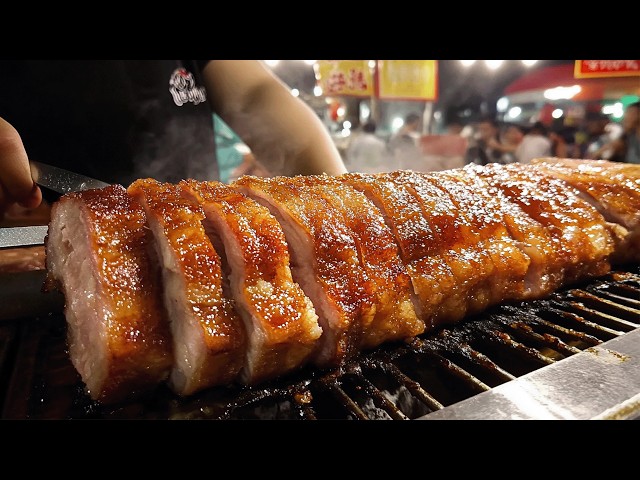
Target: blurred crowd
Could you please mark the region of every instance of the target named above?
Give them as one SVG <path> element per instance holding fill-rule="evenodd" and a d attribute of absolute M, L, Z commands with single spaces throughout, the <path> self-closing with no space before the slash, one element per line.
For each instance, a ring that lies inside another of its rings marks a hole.
<path fill-rule="evenodd" d="M 434 171 L 460 167 L 470 163 L 483 165 L 489 163 L 529 163 L 533 158 L 552 157 L 607 160 L 640 164 L 640 101 L 627 106 L 621 122 L 614 122 L 606 115 L 598 111 L 588 111 L 582 120 L 574 125 L 566 125 L 561 121 L 548 125 L 539 121 L 527 126 L 512 123 L 500 122 L 492 117 L 486 117 L 466 125 L 459 122 L 450 122 L 445 133 L 437 135 L 425 135 L 421 133 L 422 117 L 414 113 L 407 115 L 401 128 L 386 140 L 377 135 L 375 122 L 369 121 L 353 132 L 343 155 L 347 170 L 370 173 L 406 169 L 421 171 Z"/>

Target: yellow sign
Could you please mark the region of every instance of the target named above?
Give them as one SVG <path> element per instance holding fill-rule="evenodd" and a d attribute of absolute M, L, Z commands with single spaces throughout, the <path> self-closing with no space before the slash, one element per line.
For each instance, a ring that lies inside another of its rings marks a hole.
<path fill-rule="evenodd" d="M 574 78 L 617 77 L 636 76 L 640 76 L 640 60 L 576 60 L 574 66 Z"/>
<path fill-rule="evenodd" d="M 438 76 L 436 60 L 377 60 L 377 96 L 382 99 L 389 100 L 423 100 L 432 101 L 437 100 L 437 93 Z"/>
<path fill-rule="evenodd" d="M 369 65 L 370 60 L 318 60 L 314 66 L 315 70 L 316 79 L 325 96 L 338 96 L 343 95 L 368 97 L 373 95 L 373 76 L 372 69 Z"/>

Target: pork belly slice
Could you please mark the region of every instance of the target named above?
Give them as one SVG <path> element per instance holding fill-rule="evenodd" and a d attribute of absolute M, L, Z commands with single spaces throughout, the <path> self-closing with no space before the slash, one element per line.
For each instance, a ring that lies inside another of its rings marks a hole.
<path fill-rule="evenodd" d="M 599 160 L 564 159 L 558 158 L 540 158 L 532 162 L 536 169 L 563 180 L 575 188 L 582 194 L 582 198 L 594 205 L 609 223 L 616 243 L 612 259 L 614 263 L 636 262 L 640 261 L 640 165 Z"/>
<path fill-rule="evenodd" d="M 287 177 L 264 178 L 245 176 L 235 181 L 233 185 L 249 196 L 268 208 L 282 226 L 291 256 L 291 268 L 293 277 L 313 303 L 323 332 L 313 353 L 312 362 L 322 368 L 336 366 L 360 352 L 366 328 L 372 321 L 376 310 L 376 296 L 372 289 L 372 283 L 359 261 L 357 248 L 352 232 L 345 223 L 343 215 L 332 206 L 325 198 L 307 188 L 302 188 L 289 181 Z"/>
<path fill-rule="evenodd" d="M 389 175 L 395 183 L 405 185 L 420 201 L 423 214 L 429 223 L 433 232 L 434 253 L 440 257 L 443 262 L 447 264 L 454 276 L 454 284 L 439 307 L 442 321 L 448 323 L 457 321 L 468 315 L 485 310 L 493 301 L 493 292 L 492 277 L 496 269 L 487 246 L 474 231 L 473 226 L 466 212 L 462 211 L 453 201 L 447 190 L 442 186 L 442 182 L 432 175 L 418 173 L 410 171 L 396 171 Z"/>
<path fill-rule="evenodd" d="M 504 300 L 522 300 L 542 298 L 562 285 L 562 272 L 556 271 L 555 253 L 552 247 L 552 239 L 549 233 L 541 224 L 530 217 L 515 203 L 508 198 L 500 189 L 490 185 L 474 172 L 479 165 L 470 164 L 464 168 L 438 172 L 434 175 L 447 177 L 466 186 L 457 193 L 464 198 L 460 201 L 467 203 L 461 207 L 471 215 L 480 235 L 490 241 L 494 263 L 502 272 L 499 276 L 497 285 L 502 285 Z M 519 249 L 521 254 L 512 249 Z"/>
<path fill-rule="evenodd" d="M 230 295 L 236 303 L 236 309 L 244 322 L 247 333 L 246 358 L 240 376 L 241 383 L 252 384 L 288 373 L 306 364 L 322 332 L 313 305 L 300 286 L 293 280 L 290 268 L 290 256 L 282 227 L 268 209 L 228 185 L 217 182 L 199 182 L 191 180 L 180 183 L 184 193 L 202 206 L 206 215 L 205 228 L 218 252 L 227 263 L 229 273 Z"/>
<path fill-rule="evenodd" d="M 164 300 L 172 332 L 175 360 L 169 379 L 169 386 L 180 395 L 189 395 L 206 388 L 234 382 L 244 364 L 246 337 L 243 323 L 234 309 L 233 302 L 223 293 L 223 276 L 221 259 L 208 237 L 202 224 L 205 214 L 198 204 L 183 197 L 179 186 L 148 179 L 138 179 L 129 186 L 128 192 L 144 206 L 154 240 L 153 244 L 162 270 Z"/>
<path fill-rule="evenodd" d="M 350 230 L 356 245 L 359 262 L 369 278 L 368 286 L 375 299 L 375 312 L 370 323 L 365 325 L 361 347 L 365 349 L 376 347 L 384 342 L 405 340 L 424 332 L 425 324 L 416 314 L 410 277 L 399 255 L 398 247 L 394 237 L 377 207 L 361 192 L 331 176 L 321 176 L 299 176 L 291 178 L 288 182 L 317 193 L 330 203 L 343 218 L 344 223 Z"/>
<path fill-rule="evenodd" d="M 425 324 L 426 331 L 441 323 L 441 305 L 455 288 L 456 279 L 449 266 L 440 254 L 435 240 L 436 236 L 424 212 L 420 201 L 405 185 L 393 181 L 391 175 L 386 173 L 376 174 L 349 173 L 336 177 L 341 181 L 346 183 L 362 193 L 378 208 L 391 231 L 399 248 L 399 253 L 409 275 L 417 300 L 415 305 L 418 316 Z"/>
<path fill-rule="evenodd" d="M 557 271 L 562 272 L 563 284 L 569 284 L 581 279 L 602 275 L 610 270 L 609 258 L 614 249 L 614 241 L 603 217 L 593 206 L 581 198 L 580 192 L 562 180 L 546 174 L 531 165 L 515 164 L 504 165 L 488 164 L 474 171 L 491 185 L 500 189 L 526 213 L 548 230 L 553 241 L 553 248 L 556 253 Z"/>
<path fill-rule="evenodd" d="M 507 230 L 502 217 L 493 204 L 489 204 L 482 194 L 478 190 L 478 185 L 473 182 L 470 177 L 449 171 L 442 171 L 422 176 L 436 180 L 440 187 L 445 189 L 460 212 L 464 216 L 470 227 L 466 235 L 469 242 L 474 242 L 487 252 L 494 268 L 492 273 L 486 279 L 486 286 L 481 287 L 488 292 L 488 307 L 507 300 L 522 299 L 525 295 L 525 278 L 530 262 L 529 257 L 524 254 Z"/>
<path fill-rule="evenodd" d="M 167 378 L 173 362 L 171 335 L 162 304 L 159 280 L 150 262 L 148 247 L 150 240 L 143 209 L 129 198 L 123 186 L 114 185 L 105 188 L 67 194 L 53 204 L 46 245 L 47 288 L 59 288 L 65 297 L 65 312 L 70 360 L 80 375 L 90 397 L 105 404 L 129 400 L 151 390 Z"/>

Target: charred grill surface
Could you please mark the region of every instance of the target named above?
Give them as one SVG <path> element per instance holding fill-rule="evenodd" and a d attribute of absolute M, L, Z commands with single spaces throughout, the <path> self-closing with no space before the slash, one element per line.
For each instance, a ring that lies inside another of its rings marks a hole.
<path fill-rule="evenodd" d="M 135 401 L 108 406 L 91 401 L 84 392 L 81 380 L 70 362 L 65 342 L 65 319 L 60 315 L 0 323 L 0 386 L 5 393 L 2 399 L 2 418 L 61 419 L 298 419 L 305 420 L 328 419 L 416 419 L 603 343 L 640 327 L 640 266 L 630 265 L 587 283 L 583 283 L 552 294 L 545 300 L 518 302 L 497 306 L 460 324 L 439 329 L 417 337 L 409 343 L 386 344 L 353 359 L 338 369 L 326 370 L 307 368 L 279 380 L 252 387 L 215 387 L 186 398 L 177 395 L 164 385 Z"/>

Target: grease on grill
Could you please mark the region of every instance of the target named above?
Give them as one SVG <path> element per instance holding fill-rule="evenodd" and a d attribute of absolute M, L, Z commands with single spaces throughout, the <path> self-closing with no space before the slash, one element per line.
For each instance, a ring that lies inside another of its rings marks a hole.
<path fill-rule="evenodd" d="M 107 408 L 93 402 L 83 392 L 80 380 L 69 360 L 65 339 L 64 318 L 59 315 L 0 325 L 0 381 L 8 394 L 2 400 L 2 418 L 147 418 L 170 419 L 385 419 L 402 420 L 419 418 L 582 351 L 598 352 L 597 345 L 640 327 L 640 268 L 635 266 L 611 273 L 598 280 L 553 294 L 548 299 L 499 306 L 457 325 L 443 328 L 405 343 L 388 344 L 362 355 L 334 371 L 322 371 L 309 367 L 291 375 L 255 388 L 229 386 L 210 389 L 187 398 L 178 398 L 164 385 L 133 403 Z"/>

